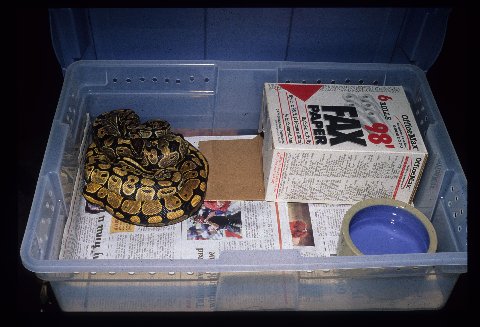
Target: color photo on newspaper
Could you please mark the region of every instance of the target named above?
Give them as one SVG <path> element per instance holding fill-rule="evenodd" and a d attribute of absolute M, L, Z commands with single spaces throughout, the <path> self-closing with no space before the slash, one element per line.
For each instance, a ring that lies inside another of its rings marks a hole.
<path fill-rule="evenodd" d="M 240 239 L 242 238 L 242 216 L 240 202 L 236 201 L 205 201 L 202 207 L 196 215 L 185 221 L 188 230 L 187 237 L 188 240 L 218 240 L 224 238 L 232 237 Z"/>

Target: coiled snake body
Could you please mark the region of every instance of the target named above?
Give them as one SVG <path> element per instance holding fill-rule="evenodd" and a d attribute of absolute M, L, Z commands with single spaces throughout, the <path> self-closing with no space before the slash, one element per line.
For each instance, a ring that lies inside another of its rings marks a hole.
<path fill-rule="evenodd" d="M 86 151 L 84 196 L 87 201 L 105 208 L 111 215 L 127 223 L 144 226 L 163 226 L 181 222 L 195 213 L 203 202 L 207 188 L 208 164 L 204 156 L 180 135 L 172 133 L 168 121 L 154 120 L 141 124 L 138 115 L 131 109 L 118 109 L 98 115 L 93 124 L 93 141 Z"/>

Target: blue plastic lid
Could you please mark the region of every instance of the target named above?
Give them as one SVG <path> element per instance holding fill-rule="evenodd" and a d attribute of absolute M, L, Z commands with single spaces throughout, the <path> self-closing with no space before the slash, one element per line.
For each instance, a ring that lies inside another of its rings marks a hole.
<path fill-rule="evenodd" d="M 426 71 L 431 67 L 440 53 L 445 35 L 449 8 L 211 8 L 207 9 L 197 8 L 188 9 L 164 8 L 92 9 L 76 8 L 72 9 L 50 9 L 52 42 L 59 62 L 64 70 L 73 62 L 81 59 L 98 60 L 201 60 L 325 62 L 404 63 L 414 64 Z"/>

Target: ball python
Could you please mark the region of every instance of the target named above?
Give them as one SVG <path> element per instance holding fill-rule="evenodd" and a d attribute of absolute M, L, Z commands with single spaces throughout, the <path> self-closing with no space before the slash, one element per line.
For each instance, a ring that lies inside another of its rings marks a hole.
<path fill-rule="evenodd" d="M 173 133 L 168 122 L 161 120 L 152 120 L 142 124 L 138 115 L 132 109 L 119 109 L 100 114 L 94 121 L 92 127 L 92 141 L 85 153 L 84 177 L 85 183 L 83 194 L 86 200 L 103 208 L 115 218 L 131 224 L 143 226 L 165 226 L 180 222 L 193 215 L 200 209 L 206 194 L 208 171 L 208 162 L 201 152 L 184 139 L 182 135 Z"/>

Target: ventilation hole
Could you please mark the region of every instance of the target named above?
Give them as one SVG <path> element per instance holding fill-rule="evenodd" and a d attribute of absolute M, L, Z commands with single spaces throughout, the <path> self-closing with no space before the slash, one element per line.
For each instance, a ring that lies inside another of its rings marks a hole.
<path fill-rule="evenodd" d="M 155 272 L 149 272 L 150 275 L 155 275 L 157 273 Z"/>
<path fill-rule="evenodd" d="M 447 207 L 451 207 L 452 203 L 452 201 L 448 201 L 447 205 L 449 206 Z"/>
<path fill-rule="evenodd" d="M 96 272 L 90 272 L 91 275 L 96 275 Z"/>
<path fill-rule="evenodd" d="M 113 80 L 113 83 L 117 83 L 118 79 L 117 78 L 113 78 L 112 82 Z"/>
<path fill-rule="evenodd" d="M 191 272 L 187 272 L 187 275 L 193 275 L 195 273 Z"/>
<path fill-rule="evenodd" d="M 169 83 L 169 78 L 165 78 L 165 83 Z"/>
<path fill-rule="evenodd" d="M 209 82 L 209 78 L 207 77 L 204 79 L 205 83 L 208 83 Z"/>
<path fill-rule="evenodd" d="M 374 80 L 373 83 L 373 85 L 378 85 L 378 81 L 376 80 Z"/>
<path fill-rule="evenodd" d="M 194 76 L 190 76 L 190 81 L 193 82 L 194 80 Z"/>
<path fill-rule="evenodd" d="M 454 186 L 451 186 L 450 190 L 451 188 L 451 192 L 454 192 L 455 189 Z"/>
<path fill-rule="evenodd" d="M 413 270 L 417 270 L 419 268 L 417 266 L 413 266 L 412 268 Z"/>
<path fill-rule="evenodd" d="M 132 272 L 128 272 L 129 275 L 134 275 L 136 273 Z"/>
<path fill-rule="evenodd" d="M 48 202 L 45 204 L 46 209 L 47 208 L 49 208 L 49 206 L 50 206 Z"/>
<path fill-rule="evenodd" d="M 396 268 L 397 271 L 400 271 L 402 269 L 400 268 Z"/>
<path fill-rule="evenodd" d="M 291 81 L 290 80 L 286 80 L 285 83 L 290 83 Z"/>
<path fill-rule="evenodd" d="M 460 224 L 457 228 L 458 232 L 461 232 L 462 228 Z"/>
<path fill-rule="evenodd" d="M 346 80 L 345 78 L 345 84 L 349 84 L 351 81 L 351 80 L 347 78 Z"/>
<path fill-rule="evenodd" d="M 331 80 L 331 84 L 335 84 L 337 82 L 335 80 Z"/>
<path fill-rule="evenodd" d="M 180 82 L 180 79 L 176 79 L 175 83 L 176 81 L 176 84 L 180 84 L 181 80 Z"/>
<path fill-rule="evenodd" d="M 141 82 L 144 82 L 145 80 L 144 76 L 143 78 L 142 76 L 140 79 Z"/>
<path fill-rule="evenodd" d="M 464 211 L 463 209 L 460 209 L 460 214 L 463 215 Z"/>
<path fill-rule="evenodd" d="M 458 195 L 457 197 L 456 195 L 454 199 L 456 200 L 454 201 L 456 201 L 460 200 L 459 199 Z"/>
<path fill-rule="evenodd" d="M 302 83 L 305 84 L 306 84 L 306 80 L 302 80 Z"/>
<path fill-rule="evenodd" d="M 316 82 L 317 84 L 321 84 L 321 80 L 319 78 Z"/>
<path fill-rule="evenodd" d="M 454 212 L 453 215 L 454 218 L 457 218 L 457 212 Z"/>
<path fill-rule="evenodd" d="M 361 78 L 358 82 L 359 84 L 363 84 L 364 82 Z"/>
<path fill-rule="evenodd" d="M 130 83 L 131 81 L 130 77 L 129 79 L 128 77 L 126 80 L 127 83 Z"/>
<path fill-rule="evenodd" d="M 428 121 L 428 116 L 425 116 L 424 118 L 425 122 Z"/>
<path fill-rule="evenodd" d="M 157 82 L 159 80 L 155 77 L 153 77 L 152 80 L 153 82 Z"/>
<path fill-rule="evenodd" d="M 168 272 L 168 275 L 174 275 L 176 273 L 174 272 Z"/>
<path fill-rule="evenodd" d="M 108 274 L 113 275 L 117 274 L 115 273 L 117 272 L 108 272 Z"/>

